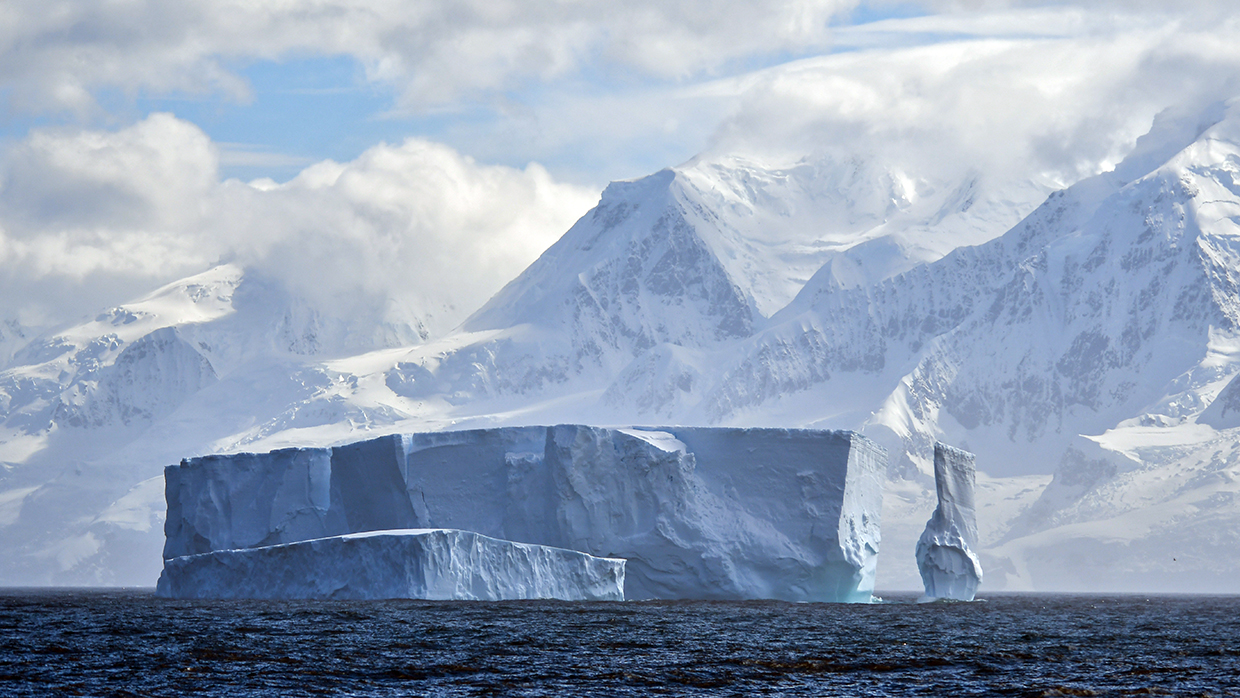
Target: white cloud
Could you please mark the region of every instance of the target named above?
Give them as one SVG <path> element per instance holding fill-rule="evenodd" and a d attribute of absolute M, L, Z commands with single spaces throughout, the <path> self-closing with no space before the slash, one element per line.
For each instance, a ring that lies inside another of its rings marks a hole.
<path fill-rule="evenodd" d="M 217 164 L 216 152 L 205 135 L 197 128 L 166 114 L 156 114 L 132 127 L 116 133 L 46 130 L 33 132 L 7 154 L 0 210 L 8 221 L 22 222 L 15 230 L 41 234 L 48 225 L 62 229 L 142 221 L 157 226 L 178 226 L 194 213 L 180 208 L 185 201 L 201 198 L 214 183 Z"/>
<path fill-rule="evenodd" d="M 836 28 L 830 39 L 837 52 L 737 76 L 672 84 L 640 83 L 607 89 L 566 85 L 540 90 L 503 104 L 497 120 L 449 126 L 441 135 L 462 150 L 500 161 L 539 159 L 564 177 L 581 172 L 594 179 L 636 176 L 687 159 L 705 147 L 717 150 L 752 142 L 794 153 L 815 149 L 855 152 L 909 151 L 934 163 L 974 160 L 988 167 L 1010 164 L 1013 170 L 1044 171 L 1050 179 L 1067 182 L 1119 158 L 1162 108 L 1203 99 L 1223 99 L 1235 93 L 1237 18 L 1212 16 L 1226 3 L 1201 3 L 1189 10 L 1154 7 L 1142 12 L 1127 11 L 1118 4 L 1028 3 L 1033 6 L 953 12 Z M 718 129 L 717 146 L 710 146 L 710 134 Z"/>
<path fill-rule="evenodd" d="M 0 8 L 0 82 L 9 87 L 11 106 L 26 111 L 66 110 L 85 114 L 95 108 L 94 93 L 101 88 L 160 93 L 175 91 L 221 93 L 244 99 L 248 88 L 228 67 L 231 62 L 305 55 L 350 55 L 362 62 L 370 79 L 395 85 L 406 108 L 421 109 L 492 91 L 518 88 L 527 80 L 545 80 L 572 75 L 584 69 L 671 78 L 710 72 L 730 62 L 754 56 L 823 48 L 828 40 L 828 20 L 855 5 L 855 0 L 682 1 L 642 0 L 620 3 L 603 0 L 562 0 L 555 2 L 522 2 L 515 0 L 227 0 L 205 3 L 186 0 L 7 0 Z"/>
<path fill-rule="evenodd" d="M 809 153 L 886 160 L 913 174 L 946 174 L 970 168 L 1005 177 L 1040 178 L 1065 184 L 1113 165 L 1149 127 L 1156 113 L 1171 106 L 1190 109 L 1240 93 L 1240 25 L 1233 21 L 1202 28 L 1136 16 L 1105 20 L 1071 8 L 1055 11 L 1039 8 L 986 15 L 888 20 L 861 33 L 881 33 L 896 48 L 874 48 L 803 60 L 702 86 L 700 91 L 734 95 L 738 105 L 716 134 L 710 152 L 740 151 L 794 159 Z M 950 42 L 927 34 L 928 28 L 954 37 Z M 842 32 L 841 40 L 856 38 L 857 33 Z"/>
<path fill-rule="evenodd" d="M 37 324 L 75 319 L 226 259 L 250 266 L 281 279 L 320 306 L 377 308 L 391 320 L 408 321 L 429 309 L 440 323 L 458 321 L 526 266 L 597 200 L 596 191 L 557 183 L 536 163 L 522 169 L 481 165 L 443 145 L 410 138 L 398 146 L 377 145 L 349 163 L 321 162 L 284 185 L 251 186 L 235 180 L 218 181 L 218 149 L 197 127 L 166 114 L 157 114 L 121 131 L 35 131 L 5 154 L 0 200 L 0 313 Z"/>
<path fill-rule="evenodd" d="M 1070 8 L 1074 6 L 1092 11 L 1111 12 L 1115 11 L 1169 13 L 1198 16 L 1204 19 L 1231 15 L 1235 5 L 1229 0 L 1182 0 L 1172 3 L 1161 0 L 1046 0 L 920 0 L 919 5 L 937 12 L 962 14 L 987 12 L 1012 8 L 1029 7 Z M 872 0 L 871 5 L 902 5 L 902 0 Z"/>
<path fill-rule="evenodd" d="M 250 90 L 235 70 L 257 60 L 344 55 L 358 59 L 367 79 L 393 87 L 398 101 L 392 113 L 458 108 L 470 100 L 483 98 L 489 119 L 450 121 L 436 133 L 462 151 L 509 164 L 540 160 L 561 175 L 598 183 L 687 157 L 697 150 L 727 107 L 724 99 L 705 99 L 696 82 L 739 72 L 746 64 L 843 48 L 873 48 L 864 60 L 896 72 L 877 77 L 894 85 L 908 69 L 911 80 L 925 82 L 927 70 L 900 56 L 887 59 L 880 54 L 950 40 L 982 45 L 989 41 L 1028 42 L 1027 49 L 975 60 L 973 77 L 1002 95 L 1017 92 L 1022 74 L 1038 72 L 1045 54 L 1104 60 L 1094 84 L 1104 84 L 1124 50 L 1140 52 L 1165 82 L 1168 70 L 1186 81 L 1197 81 L 1200 66 L 1217 75 L 1206 48 L 1217 42 L 1222 56 L 1230 55 L 1236 20 L 1232 1 L 1210 0 L 1177 3 L 1106 0 L 1095 2 L 920 2 L 932 15 L 853 26 L 827 27 L 857 6 L 858 0 L 766 0 L 751 2 L 564 0 L 536 3 L 513 0 L 225 0 L 207 3 L 160 0 L 8 0 L 0 5 L 0 103 L 36 115 L 58 110 L 97 115 L 100 89 L 147 95 L 186 92 L 245 100 Z M 1028 119 L 1060 118 L 1056 110 L 1085 113 L 1098 102 L 1088 96 L 1084 109 L 1051 100 L 1022 100 Z M 220 156 L 226 166 L 278 164 L 290 157 L 224 147 Z M 1175 67 L 1158 50 L 1182 55 L 1196 36 L 1200 54 Z M 1178 36 L 1164 47 L 1139 46 L 1140 36 Z M 979 105 L 1004 110 L 1006 103 L 975 90 Z M 832 103 L 802 101 L 793 105 L 828 113 Z M 1065 63 L 1070 81 L 1090 64 Z M 1129 86 L 1137 92 L 1166 88 L 1164 83 Z M 1134 95 L 1118 94 L 1117 111 L 1126 108 Z M 908 3 L 870 0 L 867 5 L 909 7 Z M 950 70 L 962 80 L 970 70 L 963 64 Z M 1148 121 L 1151 106 L 1139 105 L 1140 120 Z M 1105 138 L 1131 138 L 1129 127 Z M 1001 123 L 1008 115 L 996 112 L 990 121 Z"/>
<path fill-rule="evenodd" d="M 398 146 L 379 145 L 347 164 L 324 162 L 311 167 L 288 183 L 264 192 L 232 181 L 224 189 L 228 200 L 245 202 L 216 223 L 228 231 L 247 231 L 230 245 L 244 261 L 282 279 L 294 290 L 324 308 L 363 299 L 365 307 L 382 307 L 393 313 L 416 308 L 436 312 L 436 320 L 454 325 L 528 265 L 597 201 L 597 191 L 556 183 L 542 167 L 534 163 L 521 170 L 497 166 L 483 166 L 445 146 L 412 138 Z"/>

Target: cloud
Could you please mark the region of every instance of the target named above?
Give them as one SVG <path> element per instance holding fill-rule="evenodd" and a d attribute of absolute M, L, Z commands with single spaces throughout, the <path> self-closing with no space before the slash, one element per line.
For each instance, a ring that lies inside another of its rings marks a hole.
<path fill-rule="evenodd" d="M 443 145 L 410 138 L 399 146 L 377 145 L 350 163 L 319 162 L 286 184 L 263 191 L 232 181 L 225 188 L 226 199 L 245 202 L 215 224 L 226 231 L 247 231 L 229 246 L 246 263 L 282 280 L 300 296 L 312 299 L 319 308 L 385 308 L 390 320 L 411 320 L 399 315 L 404 309 L 431 313 L 439 331 L 448 329 L 517 275 L 597 201 L 597 191 L 558 183 L 537 163 L 522 169 L 482 165 Z"/>
<path fill-rule="evenodd" d="M 49 228 L 86 234 L 92 229 L 141 225 L 157 228 L 176 228 L 188 224 L 196 214 L 194 209 L 184 209 L 183 203 L 201 200 L 215 184 L 218 159 L 216 149 L 197 127 L 166 114 L 156 114 L 127 129 L 114 133 L 65 130 L 36 130 L 6 153 L 0 212 L 10 233 L 24 236 L 41 235 Z"/>
<path fill-rule="evenodd" d="M 1240 93 L 1240 25 L 1234 20 L 1205 27 L 1142 16 L 1092 17 L 1072 8 L 1037 8 L 987 14 L 889 20 L 840 34 L 840 40 L 866 46 L 882 41 L 892 45 L 802 60 L 701 86 L 700 91 L 735 95 L 737 107 L 714 134 L 710 153 L 746 152 L 794 160 L 810 153 L 888 161 L 914 175 L 948 175 L 969 169 L 1015 179 L 1039 178 L 1062 185 L 1113 166 L 1149 127 L 1156 113 L 1173 106 L 1188 109 Z"/>
<path fill-rule="evenodd" d="M 1069 8 L 1074 7 L 1111 14 L 1117 10 L 1125 12 L 1149 12 L 1198 17 L 1206 21 L 1233 14 L 1235 5 L 1229 0 L 1181 0 L 1175 3 L 1169 3 L 1162 0 L 1078 0 L 1074 2 L 1061 0 L 921 0 L 918 4 L 930 11 L 955 14 L 992 12 L 998 10 L 1026 7 Z M 901 0 L 872 0 L 870 4 L 881 6 L 903 4 Z"/>
<path fill-rule="evenodd" d="M 195 126 L 167 114 L 157 114 L 120 131 L 40 130 L 8 149 L 0 174 L 0 316 L 19 316 L 29 325 L 71 321 L 227 259 L 283 280 L 295 293 L 328 310 L 374 309 L 390 321 L 413 321 L 430 314 L 441 330 L 459 320 L 517 274 L 597 200 L 597 191 L 558 183 L 537 163 L 521 169 L 482 165 L 448 147 L 418 139 L 374 146 L 351 163 L 317 162 L 287 184 L 218 181 L 219 149 Z"/>
<path fill-rule="evenodd" d="M 1030 42 L 1023 58 L 1034 72 L 1042 61 L 1039 50 L 1068 54 L 1055 40 L 1086 47 L 1092 42 L 1123 50 L 1122 36 L 1166 32 L 1179 37 L 1230 37 L 1237 22 L 1231 1 L 1203 0 L 1188 2 L 965 2 L 926 0 L 918 3 L 867 1 L 868 15 L 923 9 L 926 15 L 847 27 L 845 19 L 859 0 L 763 0 L 752 2 L 562 0 L 537 4 L 512 0 L 226 0 L 208 3 L 160 0 L 7 0 L 0 8 L 0 104 L 27 115 L 61 112 L 93 117 L 88 123 L 110 123 L 99 102 L 119 110 L 114 93 L 136 96 L 192 94 L 243 101 L 255 97 L 241 75 L 255 61 L 294 61 L 309 56 L 347 56 L 358 61 L 360 79 L 392 89 L 391 115 L 423 115 L 409 124 L 486 160 L 516 164 L 538 159 L 561 176 L 600 183 L 688 158 L 701 147 L 730 102 L 704 99 L 699 83 L 790 58 L 850 48 L 882 53 L 946 42 Z M 220 154 L 224 164 L 281 167 L 280 146 L 258 143 L 255 152 L 226 147 Z M 1002 80 L 1010 65 L 977 66 L 976 79 L 1009 94 Z M 884 64 L 919 81 L 927 71 L 893 58 Z M 1180 78 L 1194 81 L 1200 58 L 1183 63 Z M 242 131 L 220 132 L 220 139 L 258 140 Z M 830 109 L 830 103 L 792 103 L 798 107 Z M 1090 66 L 1080 62 L 1066 66 L 1073 75 Z M 444 110 L 471 118 L 434 118 Z M 1113 74 L 1105 64 L 1096 83 Z M 1140 107 L 1140 120 L 1149 121 L 1149 108 Z M 1106 51 L 1076 53 L 1087 60 Z M 1049 109 L 1075 108 L 1044 101 Z M 894 83 L 899 73 L 877 77 Z M 1031 118 L 1057 114 L 1032 111 Z M 1120 109 L 1131 97 L 1120 94 Z"/>
<path fill-rule="evenodd" d="M 641 0 L 619 3 L 597 0 L 523 2 L 516 0 L 227 0 L 209 3 L 160 0 L 6 0 L 0 11 L 0 76 L 10 108 L 29 113 L 62 111 L 85 115 L 98 108 L 94 96 L 105 87 L 127 93 L 211 93 L 246 100 L 249 88 L 232 68 L 256 59 L 279 60 L 300 55 L 349 55 L 362 62 L 368 79 L 396 86 L 403 108 L 417 110 L 450 104 L 459 99 L 519 88 L 529 81 L 545 81 L 590 71 L 669 79 L 707 73 L 747 58 L 825 48 L 830 18 L 855 6 L 855 0 L 729 0 L 725 2 Z"/>
<path fill-rule="evenodd" d="M 1165 107 L 1207 98 L 1225 98 L 1235 91 L 1237 17 L 1215 15 L 1230 4 L 1201 2 L 1189 10 L 1153 6 L 1127 11 L 1121 4 L 1023 3 L 1005 9 L 992 2 L 975 11 L 955 11 L 834 28 L 829 41 L 836 52 L 716 79 L 698 77 L 679 83 L 531 90 L 502 105 L 500 119 L 449 126 L 440 136 L 463 150 L 501 161 L 537 159 L 563 175 L 575 169 L 595 178 L 631 177 L 684 161 L 705 148 L 717 152 L 751 143 L 765 155 L 780 150 L 799 156 L 811 151 L 889 153 L 900 159 L 922 158 L 921 169 L 971 160 L 980 167 L 1045 175 L 1048 182 L 1066 183 L 1114 163 Z"/>

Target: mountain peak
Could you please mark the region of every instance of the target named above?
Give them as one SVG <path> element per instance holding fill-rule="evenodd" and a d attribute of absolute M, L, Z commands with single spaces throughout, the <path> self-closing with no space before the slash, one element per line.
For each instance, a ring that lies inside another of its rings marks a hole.
<path fill-rule="evenodd" d="M 671 169 L 638 180 L 614 183 L 606 189 L 600 202 L 524 272 L 463 324 L 465 331 L 477 331 L 525 324 L 568 331 L 579 348 L 602 351 L 618 350 L 631 355 L 660 343 L 695 344 L 745 336 L 751 331 L 756 313 L 750 298 L 725 269 L 718 256 L 703 237 L 701 211 L 685 198 L 679 175 Z"/>

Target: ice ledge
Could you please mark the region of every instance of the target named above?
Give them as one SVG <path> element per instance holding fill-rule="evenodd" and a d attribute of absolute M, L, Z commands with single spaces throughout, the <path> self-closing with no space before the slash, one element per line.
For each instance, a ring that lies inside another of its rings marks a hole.
<path fill-rule="evenodd" d="M 599 557 L 565 549 L 500 540 L 469 531 L 450 529 L 406 529 L 359 533 L 256 548 L 225 550 L 167 559 L 156 589 L 159 596 L 173 598 L 336 599 L 516 600 L 541 599 L 619 601 L 624 599 L 625 560 Z"/>

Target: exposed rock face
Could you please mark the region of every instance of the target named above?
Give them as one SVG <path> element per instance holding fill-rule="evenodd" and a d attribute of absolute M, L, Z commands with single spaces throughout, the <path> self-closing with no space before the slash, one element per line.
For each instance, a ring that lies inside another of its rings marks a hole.
<path fill-rule="evenodd" d="M 938 505 L 917 544 L 916 557 L 923 581 L 927 598 L 972 601 L 982 578 L 982 569 L 976 553 L 978 538 L 974 498 L 975 482 L 975 459 L 973 454 L 941 443 L 935 443 L 934 465 Z"/>

